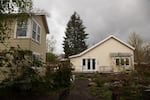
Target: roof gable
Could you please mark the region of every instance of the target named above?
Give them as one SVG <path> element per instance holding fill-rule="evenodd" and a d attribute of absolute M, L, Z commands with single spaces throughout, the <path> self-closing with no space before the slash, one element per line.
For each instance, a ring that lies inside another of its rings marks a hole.
<path fill-rule="evenodd" d="M 69 58 L 73 58 L 81 56 L 92 50 L 98 46 L 102 44 L 112 38 L 119 42 L 125 46 L 133 50 L 135 50 L 135 48 L 128 44 L 119 39 L 113 35 L 111 35 L 109 36 L 103 40 L 94 45 L 86 50 L 80 53 L 80 54 L 69 56 Z"/>
<path fill-rule="evenodd" d="M 43 24 L 46 30 L 46 33 L 50 33 L 49 30 L 48 23 L 47 22 L 46 15 L 42 14 L 33 14 L 33 16 L 40 16 L 42 19 Z"/>

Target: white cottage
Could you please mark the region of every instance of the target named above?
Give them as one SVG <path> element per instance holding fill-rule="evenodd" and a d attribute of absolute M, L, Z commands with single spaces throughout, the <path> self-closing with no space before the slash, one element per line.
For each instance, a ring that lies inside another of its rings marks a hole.
<path fill-rule="evenodd" d="M 110 36 L 96 44 L 90 48 L 84 51 L 79 54 L 68 57 L 70 58 L 70 61 L 73 65 L 74 71 L 77 72 L 121 72 L 127 70 L 134 70 L 134 52 L 135 48 L 119 39 L 116 37 L 112 35 Z"/>

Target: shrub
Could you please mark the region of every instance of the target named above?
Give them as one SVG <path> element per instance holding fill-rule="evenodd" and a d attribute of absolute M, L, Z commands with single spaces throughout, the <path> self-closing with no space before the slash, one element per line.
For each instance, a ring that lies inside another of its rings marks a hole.
<path fill-rule="evenodd" d="M 72 69 L 71 65 L 69 61 L 62 63 L 59 65 L 59 67 L 54 74 L 54 75 L 53 79 L 55 84 L 54 85 L 55 87 L 60 88 L 65 88 L 70 87 L 71 83 L 72 75 Z"/>
<path fill-rule="evenodd" d="M 38 72 L 31 67 L 34 65 L 40 65 L 42 68 L 42 61 L 41 63 L 40 59 L 33 59 L 32 53 L 31 51 L 21 50 L 21 48 L 11 48 L 8 50 L 2 51 L 0 54 L 0 65 L 3 65 L 3 67 L 9 67 L 10 71 L 8 73 L 8 77 L 1 82 L 0 85 L 0 96 L 8 97 L 6 96 L 11 95 L 10 97 L 13 95 L 35 95 L 48 94 L 51 92 L 70 87 L 71 85 L 72 70 L 71 65 L 69 62 L 70 61 L 63 63 L 59 64 L 59 68 L 55 70 L 51 70 L 47 69 L 45 76 L 40 76 Z M 40 66 L 36 66 L 34 67 L 38 67 Z"/>

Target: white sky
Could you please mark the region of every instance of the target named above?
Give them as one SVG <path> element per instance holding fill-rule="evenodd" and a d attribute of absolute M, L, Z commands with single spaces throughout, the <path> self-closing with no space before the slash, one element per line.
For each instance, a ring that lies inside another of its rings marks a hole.
<path fill-rule="evenodd" d="M 63 38 L 66 27 L 66 25 L 69 20 L 71 15 L 76 11 L 80 16 L 83 21 L 84 26 L 86 27 L 86 31 L 89 35 L 87 42 L 90 46 L 98 42 L 107 36 L 113 34 L 119 38 L 125 41 L 127 41 L 128 36 L 131 32 L 135 32 L 139 34 L 146 40 L 150 40 L 150 0 L 34 0 L 34 7 L 42 9 L 49 13 L 50 17 L 48 19 L 48 23 L 51 35 L 53 35 L 57 41 L 56 45 L 56 49 L 55 53 L 62 53 L 63 51 L 62 45 L 63 41 Z"/>

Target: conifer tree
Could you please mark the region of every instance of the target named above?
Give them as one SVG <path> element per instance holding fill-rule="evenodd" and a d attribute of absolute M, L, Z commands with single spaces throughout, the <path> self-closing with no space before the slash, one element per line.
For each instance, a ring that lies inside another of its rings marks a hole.
<path fill-rule="evenodd" d="M 78 54 L 85 50 L 86 49 L 87 49 L 86 41 L 88 34 L 85 33 L 85 26 L 83 24 L 82 20 L 81 20 L 79 15 L 75 12 L 74 13 L 71 17 L 67 25 L 67 27 L 65 33 L 66 36 L 64 38 L 63 49 L 64 47 L 65 56 L 68 57 L 72 55 Z"/>

